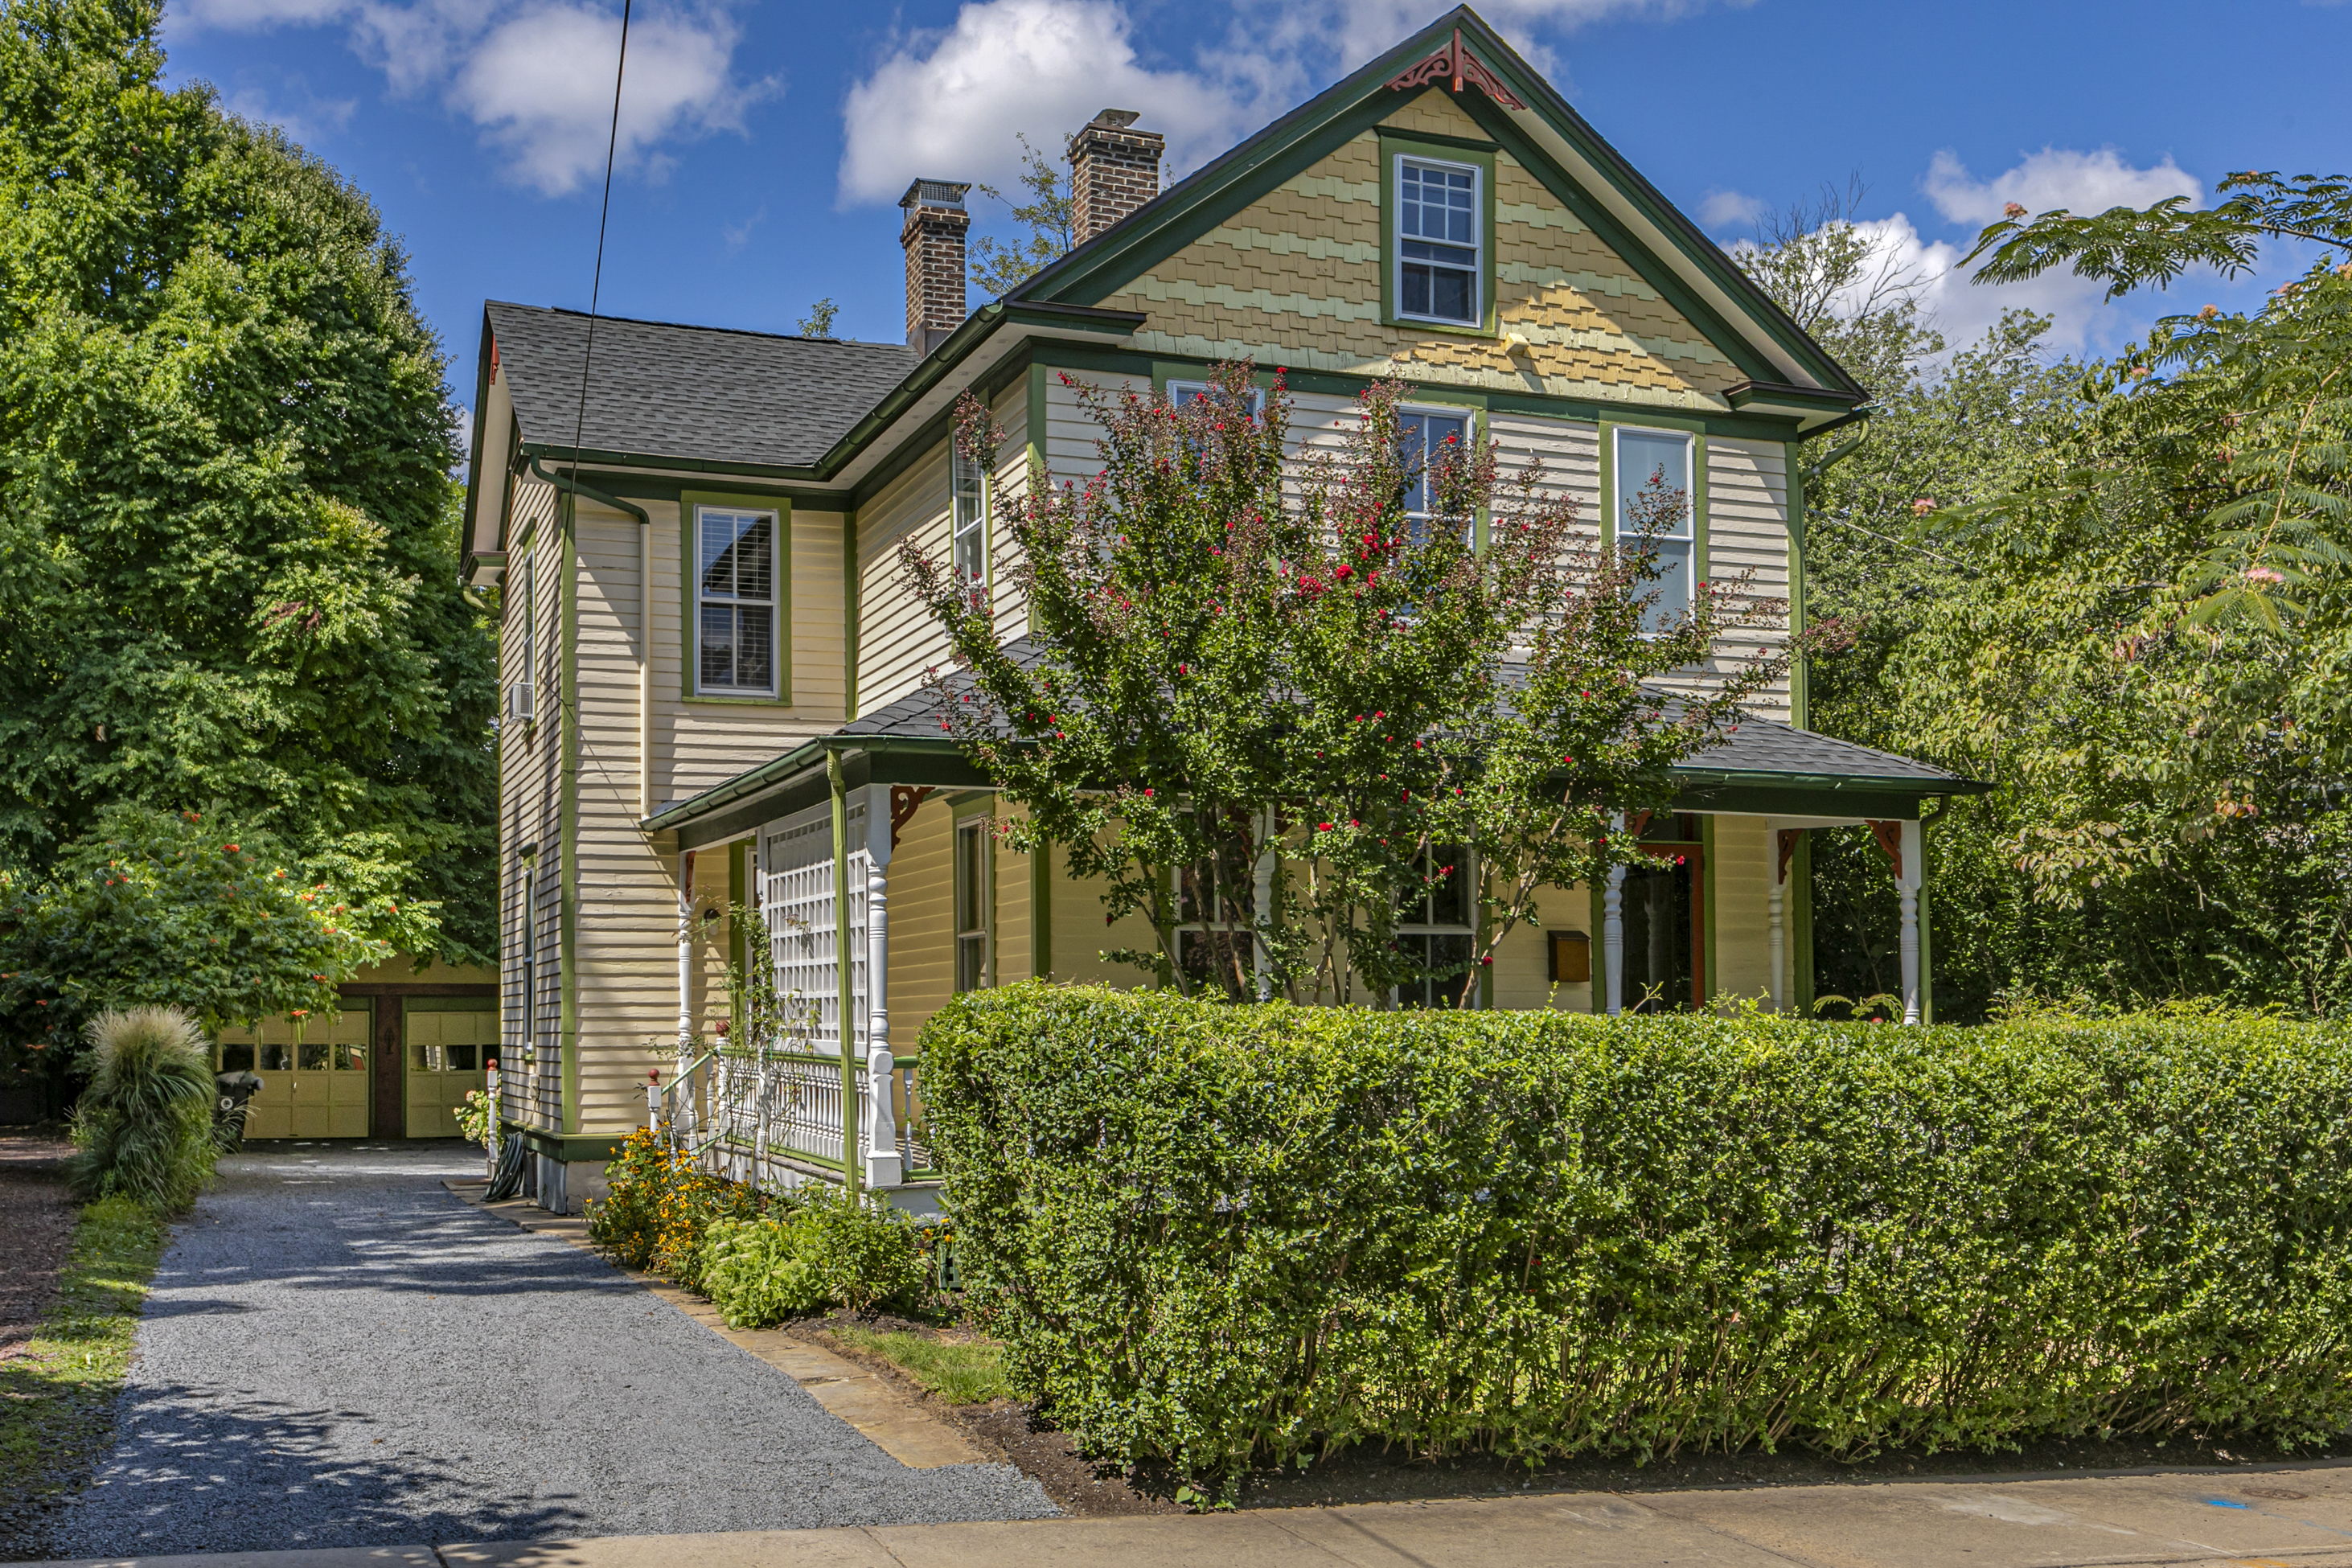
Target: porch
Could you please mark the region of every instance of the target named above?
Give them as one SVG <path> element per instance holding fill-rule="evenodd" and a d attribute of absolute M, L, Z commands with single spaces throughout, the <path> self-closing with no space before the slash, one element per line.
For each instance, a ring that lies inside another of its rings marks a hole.
<path fill-rule="evenodd" d="M 646 819 L 646 828 L 677 835 L 679 1018 L 675 1069 L 646 1087 L 648 1120 L 730 1177 L 765 1186 L 820 1179 L 869 1188 L 919 1210 L 933 1204 L 919 1056 L 910 1048 L 929 1016 L 957 992 L 1036 976 L 1135 984 L 1137 973 L 1101 962 L 1101 948 L 1151 946 L 1152 931 L 1106 925 L 1097 893 L 1054 857 L 1003 853 L 988 829 L 1002 806 L 992 785 L 940 729 L 934 698 L 919 693 Z M 1774 1011 L 1811 1009 L 1810 836 L 1821 828 L 1866 826 L 1898 891 L 1902 1022 L 1933 1022 L 1922 805 L 1985 787 L 1919 763 L 1753 718 L 1680 776 L 1675 810 L 1629 822 L 1649 865 L 1615 870 L 1601 886 L 1545 889 L 1535 921 L 1504 937 L 1476 990 L 1477 1005 L 1605 1013 L 1704 1006 L 1721 995 L 1748 997 Z M 712 909 L 720 858 L 730 904 L 757 910 L 759 933 L 730 931 L 731 965 L 763 1000 L 730 997 L 729 1018 L 697 1035 L 693 936 L 698 911 Z M 1466 893 L 1459 910 L 1430 911 L 1417 940 L 1466 940 L 1474 916 Z"/>

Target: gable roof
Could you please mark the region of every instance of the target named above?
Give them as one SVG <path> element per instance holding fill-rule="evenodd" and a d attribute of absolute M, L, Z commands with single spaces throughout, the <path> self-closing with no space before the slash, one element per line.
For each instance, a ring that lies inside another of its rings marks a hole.
<path fill-rule="evenodd" d="M 566 448 L 576 439 L 588 450 L 641 452 L 709 461 L 797 466 L 815 463 L 913 369 L 919 357 L 906 346 L 803 338 L 603 316 L 595 318 L 592 387 L 584 420 L 580 418 L 580 393 L 590 318 L 583 312 L 490 300 L 485 313 L 526 445 Z"/>
<path fill-rule="evenodd" d="M 1484 126 L 1502 134 L 1527 163 L 1531 155 L 1598 199 L 1597 217 L 1617 251 L 1702 326 L 1738 341 L 1718 344 L 1752 369 L 1749 381 L 1734 391 L 1734 406 L 1769 406 L 1772 412 L 1837 416 L 1870 395 L 1705 233 L 1643 176 L 1468 6 L 1462 5 L 1164 191 L 1151 202 L 1045 268 L 1005 296 L 1008 301 L 1095 303 L 1142 266 L 1189 241 L 1240 194 L 1257 195 L 1309 161 L 1335 133 L 1354 134 L 1357 120 L 1376 120 L 1404 100 L 1389 84 L 1456 37 L 1521 100 L 1521 108 L 1505 109 L 1482 91 L 1465 90 L 1455 100 Z"/>

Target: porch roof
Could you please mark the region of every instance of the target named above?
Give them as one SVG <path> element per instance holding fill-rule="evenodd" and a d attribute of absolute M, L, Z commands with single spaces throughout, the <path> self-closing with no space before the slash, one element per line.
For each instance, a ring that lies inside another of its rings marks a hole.
<path fill-rule="evenodd" d="M 1840 740 L 1773 720 L 1745 713 L 1712 747 L 1673 769 L 1680 785 L 1675 805 L 1687 811 L 1854 819 L 1916 818 L 1924 799 L 1988 792 L 1992 786 L 1917 760 Z M 644 820 L 648 831 L 677 830 L 686 843 L 711 842 L 814 803 L 827 792 L 826 753 L 840 752 L 850 783 L 987 788 L 991 782 L 965 754 L 940 719 L 940 705 L 973 689 L 974 675 L 960 668 L 945 677 L 937 689 L 917 691 L 691 797 L 664 804 Z M 1043 658 L 1043 647 L 1024 637 L 1009 650 L 1025 663 Z"/>

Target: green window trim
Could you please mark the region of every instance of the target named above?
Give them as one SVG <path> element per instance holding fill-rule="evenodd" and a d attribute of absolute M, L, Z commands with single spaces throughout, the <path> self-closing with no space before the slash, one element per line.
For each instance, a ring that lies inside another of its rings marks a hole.
<path fill-rule="evenodd" d="M 682 700 L 698 703 L 782 707 L 792 707 L 792 502 L 783 497 L 740 492 L 687 490 L 680 493 L 680 569 L 681 605 L 680 669 Z M 771 512 L 775 515 L 775 692 L 770 695 L 700 691 L 697 551 L 699 510 L 702 507 Z"/>
<path fill-rule="evenodd" d="M 999 919 L 996 847 L 992 831 L 996 797 L 990 791 L 950 796 L 950 814 L 951 931 L 954 963 L 950 982 L 956 994 L 999 984 Z M 982 974 L 976 985 L 964 984 L 961 948 L 968 934 L 961 921 L 966 903 L 967 878 L 980 879 L 976 900 L 980 920 L 977 929 L 982 943 Z M 967 865 L 965 849 L 967 833 L 975 840 L 973 859 Z"/>
<path fill-rule="evenodd" d="M 1491 338 L 1497 336 L 1497 307 L 1496 285 L 1496 151 L 1493 147 L 1440 136 L 1403 132 L 1383 126 L 1379 131 L 1381 207 L 1381 317 L 1382 323 L 1401 331 Z M 1450 322 L 1402 315 L 1398 296 L 1400 263 L 1397 222 L 1400 159 L 1406 157 L 1478 170 L 1477 216 L 1481 236 L 1478 272 L 1481 314 L 1478 322 Z"/>
<path fill-rule="evenodd" d="M 1690 439 L 1693 587 L 1710 577 L 1708 467 L 1709 439 L 1701 421 L 1666 416 L 1599 421 L 1598 478 L 1601 499 L 1601 533 L 1604 546 L 1614 545 L 1621 503 L 1616 475 L 1617 434 L 1620 430 L 1682 435 Z"/>

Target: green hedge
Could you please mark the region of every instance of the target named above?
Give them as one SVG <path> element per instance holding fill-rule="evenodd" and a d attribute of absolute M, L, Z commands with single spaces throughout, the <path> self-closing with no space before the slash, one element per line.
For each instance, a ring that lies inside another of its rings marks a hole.
<path fill-rule="evenodd" d="M 2345 1430 L 2352 1407 L 2341 1338 L 2352 1317 L 2352 1065 L 2342 1032 L 2249 1016 L 2162 1015 L 1936 1030 L 1682 1016 L 1614 1021 L 1565 1014 L 1402 1014 L 1189 1004 L 1171 995 L 1027 984 L 961 996 L 924 1031 L 925 1079 L 963 1278 L 1008 1352 L 1013 1376 L 1097 1454 L 1166 1458 L 1194 1480 L 1233 1486 L 1239 1465 L 1368 1437 L 1433 1452 L 1475 1446 L 1527 1460 L 1582 1451 L 1636 1457 L 1801 1442 L 1843 1456 L 1891 1445 L 2005 1446 L 2037 1435 L 2188 1430 L 2307 1445 Z"/>

